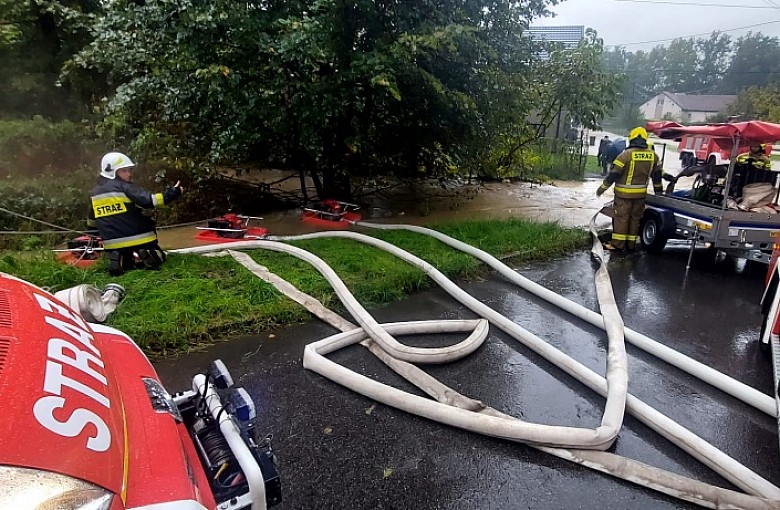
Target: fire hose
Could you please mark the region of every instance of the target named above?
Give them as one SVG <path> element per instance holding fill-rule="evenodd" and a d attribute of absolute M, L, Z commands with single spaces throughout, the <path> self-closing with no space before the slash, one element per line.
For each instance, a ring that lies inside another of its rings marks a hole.
<path fill-rule="evenodd" d="M 86 284 L 79 285 L 57 292 L 54 296 L 74 310 L 78 311 L 86 321 L 94 323 L 101 323 L 105 322 L 109 314 L 115 310 L 118 304 L 125 296 L 126 292 L 124 288 L 117 284 L 111 283 L 106 285 L 103 291 L 94 286 Z"/>
<path fill-rule="evenodd" d="M 413 365 L 389 356 L 387 352 L 399 352 L 434 362 L 442 362 L 432 353 L 410 352 L 389 335 L 401 333 L 474 329 L 472 335 L 455 346 L 444 348 L 444 357 L 455 358 L 472 352 L 483 340 L 479 322 L 443 325 L 439 322 L 381 325 L 363 315 L 363 310 L 329 267 L 310 253 L 276 241 L 234 242 L 231 247 L 236 249 L 259 248 L 290 253 L 311 263 L 333 284 L 340 299 L 362 326 L 358 329 L 349 331 L 350 325 L 341 324 L 340 329 L 348 331 L 306 346 L 304 366 L 371 398 L 444 423 L 502 438 L 529 443 L 552 454 L 703 506 L 714 508 L 775 508 L 780 502 L 780 489 L 673 421 L 619 388 L 623 375 L 610 377 L 609 370 L 621 365 L 619 349 L 612 349 L 608 358 L 608 378 L 603 378 L 462 291 L 434 268 L 418 258 L 383 241 L 352 232 L 327 232 L 279 239 L 287 241 L 320 237 L 337 237 L 348 238 L 382 248 L 421 268 L 449 293 L 483 317 L 607 398 L 602 426 L 595 429 L 530 424 L 502 414 L 445 387 Z M 623 411 L 619 395 L 621 391 L 629 412 L 736 485 L 751 496 L 709 485 L 611 454 L 599 451 L 609 446 L 620 427 Z M 323 355 L 347 345 L 361 341 L 376 354 L 387 345 L 388 350 L 379 357 L 396 370 L 403 369 L 415 383 L 440 402 L 433 401 L 409 394 L 356 374 L 328 360 Z M 622 345 L 622 321 L 617 323 L 610 319 L 605 320 L 611 348 L 616 336 Z M 609 283 L 602 252 L 594 239 L 594 254 L 603 262 L 596 279 L 600 288 Z M 178 251 L 186 253 L 204 253 L 223 249 L 219 247 L 197 247 Z M 601 305 L 606 317 L 614 302 L 610 289 Z M 575 307 L 563 302 L 562 307 L 575 314 Z M 617 424 L 608 422 L 617 415 L 621 418 Z M 626 370 L 625 360 L 619 370 Z M 309 296 L 305 301 L 317 301 Z"/>

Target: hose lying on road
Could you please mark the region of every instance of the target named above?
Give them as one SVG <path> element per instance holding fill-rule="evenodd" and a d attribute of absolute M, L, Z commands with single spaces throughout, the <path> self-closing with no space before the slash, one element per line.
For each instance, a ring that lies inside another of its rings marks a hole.
<path fill-rule="evenodd" d="M 780 490 L 767 481 L 685 429 L 632 396 L 627 399 L 627 408 L 641 420 L 739 487 L 749 493 L 774 500 L 780 500 Z M 382 241 L 359 234 L 347 232 L 333 232 L 313 234 L 284 239 L 289 240 L 322 237 L 339 237 L 350 238 L 388 250 L 421 267 L 426 267 L 426 272 L 456 298 L 469 305 L 478 304 L 479 313 L 498 325 L 512 336 L 519 339 L 521 328 L 496 312 L 480 303 L 450 282 L 451 288 L 439 279 L 447 280 L 439 272 L 414 256 Z M 720 502 L 722 508 L 765 508 L 774 506 L 778 503 L 759 499 L 757 504 L 737 503 L 727 503 L 720 489 L 713 487 L 711 491 L 702 493 L 699 487 L 700 482 L 691 481 L 681 484 L 700 496 L 685 499 L 714 508 L 712 502 Z M 413 413 L 417 407 L 429 408 L 426 412 L 433 418 L 440 415 L 455 418 L 455 422 L 442 421 L 449 424 L 471 429 L 471 425 L 480 428 L 471 418 L 436 407 L 439 403 L 421 399 L 410 405 L 407 401 L 412 395 L 402 395 L 399 399 Z M 560 356 L 574 363 L 564 363 L 559 366 L 603 395 L 607 395 L 607 385 L 604 379 L 559 351 Z M 656 476 L 649 472 L 620 474 L 621 469 L 616 468 L 626 462 L 622 457 L 613 470 L 603 468 L 608 472 L 632 481 L 655 480 L 645 485 L 680 497 L 678 488 L 658 489 L 667 486 L 670 476 Z M 291 252 L 290 246 L 270 241 L 233 242 L 231 249 L 257 248 Z M 506 423 L 507 419 L 500 419 L 496 416 L 485 417 L 493 428 L 489 435 L 512 438 L 506 431 L 514 432 L 517 426 Z M 370 397 L 382 401 L 382 395 L 389 395 L 397 391 L 369 379 L 369 386 L 377 385 L 377 394 L 371 393 Z M 584 464 L 597 468 L 601 461 L 580 457 L 575 453 L 569 453 L 563 458 L 581 458 Z M 189 253 L 203 253 L 221 249 L 221 247 L 198 247 L 177 251 Z M 313 349 L 307 349 L 303 360 L 311 369 L 316 363 L 311 363 Z M 548 354 L 556 349 L 537 338 L 545 347 L 536 352 Z M 329 367 L 323 375 L 330 378 L 335 376 Z M 577 365 L 583 369 L 584 377 L 580 377 Z M 572 441 L 566 440 L 561 444 L 568 445 Z M 550 444 L 540 441 L 535 441 L 542 444 Z M 338 343 L 345 342 L 339 338 Z"/>
<path fill-rule="evenodd" d="M 625 327 L 625 339 L 633 345 L 643 350 L 736 398 L 772 416 L 777 417 L 776 405 L 773 398 L 664 345 L 657 342 L 642 334 Z M 602 315 L 564 297 L 524 277 L 488 253 L 437 231 L 423 227 L 400 224 L 379 224 L 367 222 L 355 222 L 358 226 L 384 230 L 405 230 L 430 236 L 454 248 L 469 254 L 484 262 L 506 279 L 527 291 L 600 328 L 605 328 L 605 321 Z M 595 230 L 594 221 L 591 220 L 591 231 Z"/>
<path fill-rule="evenodd" d="M 607 452 L 587 450 L 552 448 L 532 445 L 536 448 L 561 458 L 678 498 L 710 508 L 726 508 L 763 509 L 776 508 L 776 502 L 717 487 Z M 366 380 L 368 385 L 382 385 L 348 370 L 327 360 L 324 355 L 367 337 L 363 330 L 329 310 L 313 297 L 303 293 L 253 260 L 247 254 L 231 251 L 226 252 L 257 276 L 270 283 L 287 296 L 308 309 L 311 313 L 343 332 L 352 332 L 348 335 L 337 335 L 307 346 L 304 361 L 307 368 L 320 372 L 350 388 L 355 386 L 351 379 Z M 414 365 L 398 360 L 389 355 L 370 339 L 360 342 L 392 369 L 441 403 L 504 419 L 517 420 L 488 407 L 478 401 L 469 398 L 444 385 Z M 432 330 L 440 332 L 442 328 L 441 324 L 422 321 L 417 323 L 395 323 L 381 325 L 393 335 L 410 331 L 417 333 Z M 379 395 L 385 394 L 388 390 L 381 387 Z M 375 398 L 374 394 L 368 393 L 368 397 Z"/>
<path fill-rule="evenodd" d="M 500 424 L 498 419 L 479 417 L 467 411 L 446 406 L 437 407 L 435 402 L 425 401 L 435 406 L 428 408 L 432 418 L 441 421 L 440 417 L 447 416 L 447 423 L 466 429 L 508 439 L 536 444 L 594 449 L 608 449 L 614 441 L 622 425 L 627 389 L 627 367 L 624 348 L 621 360 L 614 361 L 615 356 L 610 356 L 611 365 L 607 370 L 620 373 L 611 377 L 612 389 L 609 393 L 603 378 L 567 355 L 499 314 L 463 291 L 428 263 L 388 243 L 360 234 L 349 232 L 321 232 L 288 239 L 303 239 L 321 237 L 341 237 L 355 239 L 380 247 L 422 269 L 449 293 L 490 321 L 502 323 L 503 329 L 542 356 L 580 380 L 587 379 L 591 387 L 599 386 L 608 400 L 601 425 L 595 429 L 545 425 L 516 421 Z M 441 363 L 453 361 L 475 350 L 481 343 L 477 343 L 474 336 L 451 347 L 435 349 L 413 348 L 401 344 L 389 335 L 357 301 L 333 270 L 323 261 L 309 252 L 284 243 L 269 240 L 236 242 L 231 244 L 231 248 L 260 248 L 287 253 L 310 263 L 328 280 L 349 312 L 375 341 L 389 354 L 404 361 L 429 363 Z M 202 246 L 177 251 L 181 253 L 201 253 L 222 249 L 218 247 Z"/>

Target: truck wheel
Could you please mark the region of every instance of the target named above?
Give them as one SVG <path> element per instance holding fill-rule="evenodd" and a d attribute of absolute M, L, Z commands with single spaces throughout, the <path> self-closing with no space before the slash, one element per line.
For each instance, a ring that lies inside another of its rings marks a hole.
<path fill-rule="evenodd" d="M 660 253 L 664 248 L 669 239 L 661 233 L 661 224 L 660 217 L 655 213 L 645 214 L 640 225 L 640 241 L 644 250 L 650 253 Z"/>

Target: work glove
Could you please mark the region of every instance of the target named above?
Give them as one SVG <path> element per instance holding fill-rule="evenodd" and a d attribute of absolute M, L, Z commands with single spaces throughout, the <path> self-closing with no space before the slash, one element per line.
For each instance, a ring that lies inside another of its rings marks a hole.
<path fill-rule="evenodd" d="M 175 185 L 171 187 L 166 188 L 163 194 L 165 202 L 169 203 L 177 199 L 182 195 L 184 190 L 182 186 L 180 185 L 180 181 L 177 181 Z"/>
<path fill-rule="evenodd" d="M 602 184 L 596 191 L 596 196 L 599 197 L 605 192 L 607 188 L 605 188 Z"/>

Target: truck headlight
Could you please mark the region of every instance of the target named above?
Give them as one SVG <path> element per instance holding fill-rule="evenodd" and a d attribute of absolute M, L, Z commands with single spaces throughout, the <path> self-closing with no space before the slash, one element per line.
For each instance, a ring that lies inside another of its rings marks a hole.
<path fill-rule="evenodd" d="M 85 481 L 46 471 L 6 466 L 0 466 L 0 508 L 27 510 L 109 510 L 114 496 L 109 492 Z"/>
<path fill-rule="evenodd" d="M 167 413 L 172 415 L 177 422 L 182 422 L 183 418 L 178 407 L 171 396 L 157 380 L 152 378 L 145 377 L 142 378 L 151 403 L 154 410 L 159 413 Z"/>

